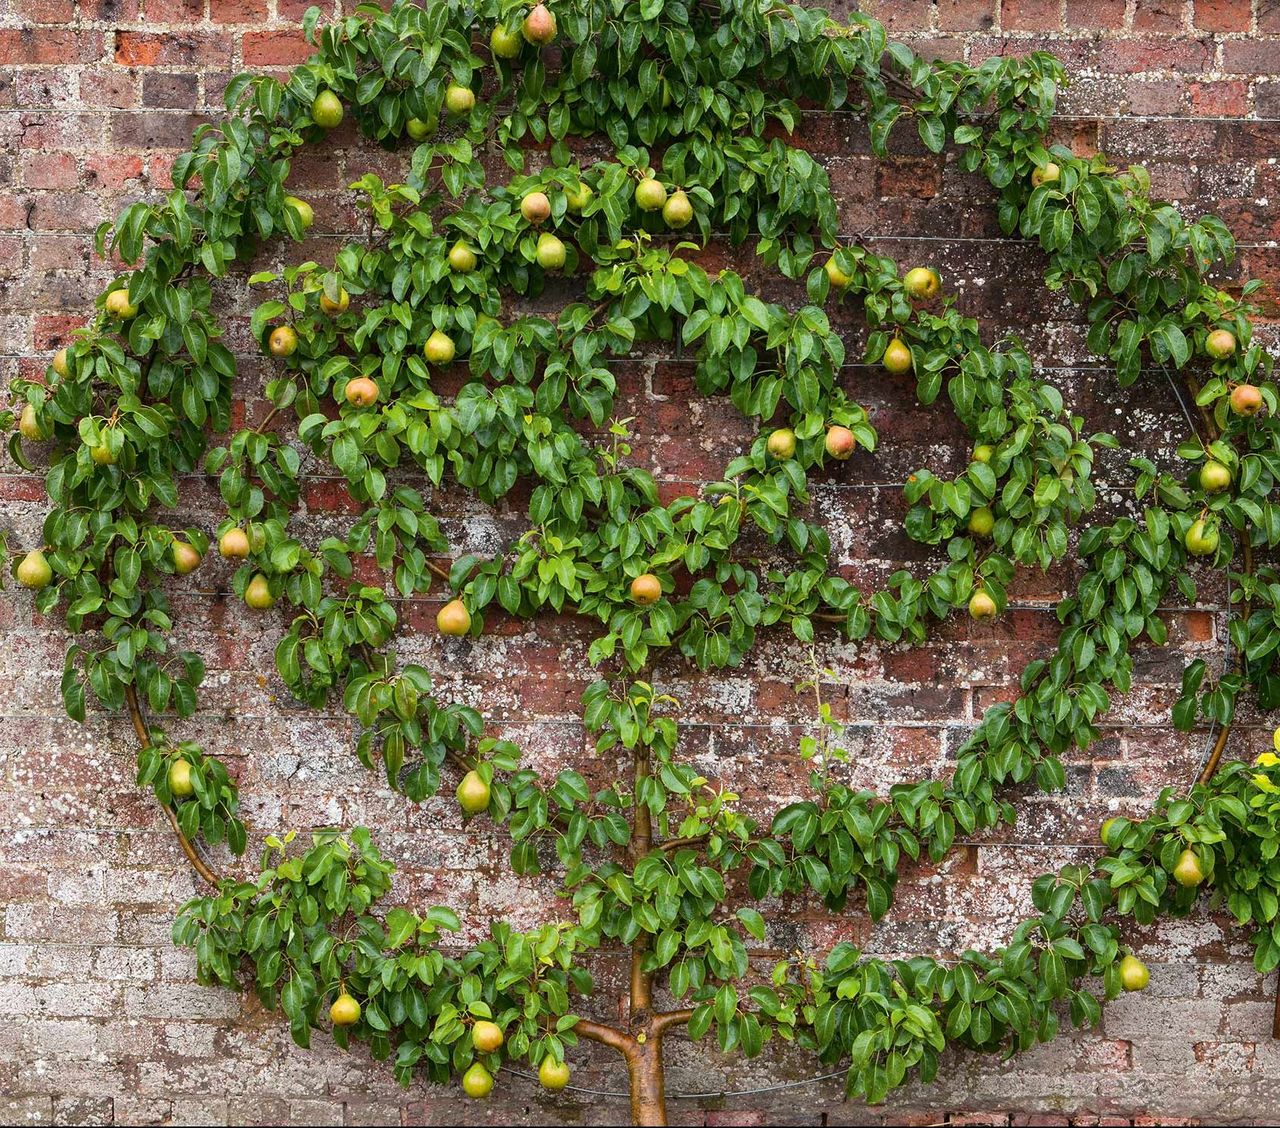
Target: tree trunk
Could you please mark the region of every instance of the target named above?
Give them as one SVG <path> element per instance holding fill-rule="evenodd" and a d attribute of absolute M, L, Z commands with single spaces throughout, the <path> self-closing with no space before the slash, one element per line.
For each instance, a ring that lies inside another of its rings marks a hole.
<path fill-rule="evenodd" d="M 626 1056 L 630 1083 L 632 1124 L 646 1126 L 664 1126 L 668 1123 L 666 1114 L 664 1070 L 660 1035 L 652 1034 L 643 1042 L 637 1041 Z"/>

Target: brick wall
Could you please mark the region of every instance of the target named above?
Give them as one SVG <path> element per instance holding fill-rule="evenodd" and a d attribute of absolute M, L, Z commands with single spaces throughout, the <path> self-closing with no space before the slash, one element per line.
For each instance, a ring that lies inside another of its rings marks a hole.
<path fill-rule="evenodd" d="M 567 1094 L 553 1101 L 515 1076 L 484 1106 L 464 1105 L 456 1089 L 396 1088 L 386 1067 L 318 1040 L 313 1053 L 292 1048 L 285 1024 L 247 998 L 194 985 L 192 958 L 167 940 L 173 907 L 197 888 L 154 804 L 132 787 L 133 740 L 126 721 L 95 716 L 82 728 L 64 718 L 54 689 L 67 637 L 11 590 L 0 596 L 0 1012 L 10 1017 L 0 1053 L 0 1120 L 27 1122 L 332 1123 L 617 1122 L 626 1115 L 622 1097 Z M 171 159 L 238 69 L 283 67 L 306 56 L 296 29 L 306 0 L 0 0 L 0 170 L 11 189 L 0 196 L 0 376 L 40 371 L 111 271 L 91 255 L 92 229 L 129 201 L 166 190 Z M 1279 279 L 1280 0 L 900 0 L 864 5 L 921 52 L 976 61 L 998 51 L 1056 50 L 1074 78 L 1061 103 L 1061 140 L 1149 166 L 1157 189 L 1193 213 L 1217 210 L 1241 240 L 1240 273 Z M 1274 985 L 1253 974 L 1244 945 L 1219 914 L 1152 928 L 1136 945 L 1153 970 L 1151 989 L 1108 1007 L 1100 1030 L 1060 1040 L 1008 1064 L 949 1055 L 938 1084 L 903 1091 L 882 1115 L 894 1122 L 1151 1123 L 1193 1118 L 1273 1121 L 1280 1110 L 1280 1045 L 1269 1038 Z M 210 668 L 200 718 L 176 730 L 202 739 L 237 770 L 252 829 L 367 822 L 402 868 L 397 894 L 417 905 L 446 902 L 461 911 L 473 939 L 495 915 L 526 925 L 555 911 L 550 884 L 505 875 L 503 843 L 484 819 L 463 828 L 451 801 L 409 805 L 359 768 L 342 715 L 302 711 L 279 697 L 270 659 L 280 622 L 250 616 L 226 593 L 229 569 L 212 560 L 173 594 L 182 643 L 203 651 Z M 1140 652 L 1135 690 L 1117 704 L 1096 747 L 1069 756 L 1066 794 L 1022 797 L 1017 828 L 961 847 L 940 869 L 907 873 L 892 913 L 874 929 L 856 911 L 837 919 L 798 903 L 773 907 L 769 945 L 777 950 L 854 939 L 876 954 L 944 953 L 999 943 L 1029 907 L 1029 875 L 1087 855 L 1102 817 L 1140 811 L 1164 784 L 1187 782 L 1204 752 L 1205 735 L 1172 732 L 1168 713 L 1185 658 L 1221 654 L 1221 590 L 1206 586 L 1199 607 L 1170 606 L 1170 647 Z M 813 115 L 802 137 L 829 164 L 846 231 L 865 233 L 879 252 L 934 265 L 985 327 L 1020 331 L 1088 422 L 1165 461 L 1186 425 L 1160 372 L 1125 394 L 1085 355 L 1078 313 L 1038 287 L 1039 254 L 999 241 L 987 191 L 904 137 L 886 165 L 870 158 L 861 125 L 848 115 Z M 823 693 L 851 726 L 852 778 L 869 787 L 943 770 L 974 720 L 1055 637 L 1052 603 L 1076 578 L 1070 566 L 1020 581 L 1013 611 L 989 627 L 949 623 L 918 651 L 821 642 L 819 656 L 837 675 Z M 570 762 L 603 779 L 614 770 L 590 757 L 575 702 L 592 675 L 585 658 L 589 632 L 569 619 L 500 624 L 481 642 L 445 644 L 428 628 L 436 604 L 406 606 L 403 655 L 437 671 L 443 694 L 475 704 L 543 770 Z M 840 466 L 816 493 L 846 572 L 867 583 L 928 559 L 901 531 L 901 477 L 920 465 L 951 472 L 963 464 L 964 438 L 945 408 L 919 409 L 908 383 L 852 365 L 848 383 L 883 434 L 884 450 Z M 806 661 L 784 638 L 766 635 L 741 669 L 703 678 L 669 659 L 656 678 L 683 701 L 687 752 L 708 774 L 733 780 L 753 805 L 796 793 L 795 748 L 811 710 L 791 689 Z M 675 491 L 717 474 L 751 432 L 727 402 L 693 400 L 689 365 L 650 354 L 620 366 L 621 414 L 637 416 L 636 455 Z M 779 1093 L 670 1102 L 676 1123 L 875 1123 L 882 1114 L 843 1102 L 838 1081 Z M 821 1073 L 812 1059 L 776 1052 L 752 1064 L 673 1039 L 667 1088 L 675 1094 L 755 1087 Z M 342 232 L 354 219 L 342 186 L 368 168 L 393 172 L 398 161 L 339 130 L 330 148 L 299 160 L 291 183 L 316 203 L 317 231 Z M 518 510 L 488 511 L 454 495 L 436 505 L 457 550 L 485 550 L 522 525 Z M 44 510 L 38 481 L 0 462 L 0 523 L 33 540 Z M 299 520 L 316 540 L 350 518 L 337 481 L 313 479 Z M 242 319 L 249 302 L 239 280 L 226 289 L 249 414 L 260 374 Z M 626 1075 L 612 1055 L 577 1052 L 575 1083 L 619 1093 Z M 1121 458 L 1108 457 L 1098 470 L 1103 508 L 1116 506 L 1129 480 Z M 1230 752 L 1250 756 L 1269 742 L 1269 727 L 1246 710 Z M 217 519 L 215 488 L 195 478 L 183 484 L 188 509 L 211 526 Z M 622 961 L 604 954 L 597 1014 L 609 1017 Z M 334 240 L 314 239 L 306 256 L 330 255 Z"/>

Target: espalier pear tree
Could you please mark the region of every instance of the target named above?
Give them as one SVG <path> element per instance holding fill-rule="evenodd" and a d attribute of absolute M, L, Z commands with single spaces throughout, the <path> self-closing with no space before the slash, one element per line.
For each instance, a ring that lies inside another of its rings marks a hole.
<path fill-rule="evenodd" d="M 99 232 L 99 249 L 125 263 L 86 325 L 52 359 L 44 381 L 14 380 L 13 457 L 44 474 L 51 509 L 12 563 L 41 614 L 59 610 L 72 637 L 61 690 L 69 714 L 127 709 L 139 738 L 138 769 L 209 891 L 179 909 L 174 929 L 207 983 L 251 985 L 305 1047 L 317 1031 L 418 1076 L 485 1098 L 507 1063 L 528 1063 L 549 1091 L 565 1089 L 584 1038 L 622 1055 L 637 1123 L 665 1122 L 663 1040 L 676 1029 L 750 1056 L 778 1038 L 848 1070 L 848 1093 L 875 1102 L 909 1077 L 932 1078 L 947 1045 L 1011 1053 L 1098 1018 L 1104 999 L 1147 986 L 1148 972 L 1125 946 L 1126 926 L 1186 912 L 1211 889 L 1249 931 L 1260 972 L 1280 964 L 1280 758 L 1247 765 L 1221 759 L 1240 694 L 1280 704 L 1280 582 L 1263 555 L 1280 541 L 1280 431 L 1271 357 L 1252 341 L 1253 281 L 1227 291 L 1208 280 L 1235 252 L 1225 225 L 1151 199 L 1147 174 L 1048 143 L 1060 66 L 1050 55 L 932 63 L 889 41 L 878 22 L 772 0 L 572 0 L 529 7 L 507 0 L 396 2 L 321 24 L 314 8 L 304 20 L 316 54 L 286 78 L 242 75 L 228 86 L 224 119 L 198 127 L 167 196 L 135 203 Z M 999 617 L 1018 568 L 1046 568 L 1073 554 L 1080 582 L 1061 604 L 1058 648 L 1024 669 L 1017 701 L 991 706 L 960 749 L 951 778 L 901 782 L 880 796 L 841 783 L 841 732 L 823 705 L 797 757 L 809 766 L 805 797 L 775 810 L 744 810 L 729 780 L 704 779 L 682 754 L 677 703 L 659 689 L 663 670 L 738 666 L 762 631 L 786 631 L 816 651 L 833 639 L 916 645 L 949 616 Z M 1013 785 L 1063 786 L 1063 754 L 1088 748 L 1114 697 L 1130 688 L 1135 642 L 1166 642 L 1159 606 L 1216 569 L 1230 574 L 1232 659 L 1222 671 L 1191 663 L 1173 717 L 1185 729 L 1209 720 L 1220 732 L 1198 783 L 1162 793 L 1145 818 L 1108 820 L 1097 859 L 1037 879 L 1030 916 L 998 951 L 884 962 L 847 945 L 753 965 L 772 897 L 809 894 L 835 913 L 886 913 L 904 860 L 944 858 L 956 840 L 1013 820 Z M 174 648 L 170 592 L 202 571 L 282 632 L 274 657 L 280 681 L 301 704 L 344 707 L 358 732 L 353 755 L 415 802 L 451 787 L 466 817 L 506 829 L 515 874 L 554 873 L 563 918 L 523 933 L 500 921 L 471 949 L 452 943 L 454 909 L 388 905 L 393 869 L 366 828 L 266 834 L 259 867 L 231 861 L 249 845 L 233 778 L 200 744 L 169 739 L 158 719 L 197 715 L 204 660 Z M 902 267 L 841 235 L 825 169 L 790 139 L 805 106 L 859 113 L 879 155 L 901 129 L 990 184 L 1003 232 L 1039 245 L 1046 282 L 1084 312 L 1090 349 L 1126 388 L 1170 373 L 1196 408 L 1179 476 L 1136 457 L 1125 516 L 1095 519 L 1094 455 L 1115 440 L 1088 432 L 1012 335 L 985 345 L 930 263 Z M 492 616 L 574 612 L 597 627 L 582 717 L 616 782 L 594 791 L 573 767 L 542 777 L 472 709 L 436 696 L 431 670 L 396 659 L 401 601 L 441 600 L 436 626 L 451 647 L 471 647 Z M 874 451 L 877 437 L 846 364 L 913 378 L 920 403 L 955 412 L 973 452 L 956 474 L 920 469 L 906 481 L 906 533 L 936 550 L 933 568 L 860 591 L 840 575 L 810 503 L 810 478 Z M 615 418 L 615 363 L 639 341 L 679 342 L 696 366 L 700 394 L 728 397 L 758 434 L 713 482 L 664 504 Z M 402 184 L 365 174 L 350 189 L 369 221 L 326 259 L 248 277 L 241 264 L 272 239 L 304 240 L 315 213 L 288 185 L 293 157 L 343 122 L 407 157 Z M 431 510 L 437 492 L 458 489 L 495 504 L 527 483 L 527 530 L 491 558 L 453 553 Z M 232 425 L 233 355 L 213 296 L 248 286 L 261 297 L 251 321 L 268 369 L 261 423 Z M 340 475 L 360 512 L 346 532 L 315 541 L 292 522 L 306 465 Z M 795 284 L 788 304 L 763 299 L 737 272 L 700 265 L 713 233 Z M 225 512 L 212 528 L 183 522 L 178 479 L 196 473 L 215 481 Z M 631 956 L 625 1004 L 593 996 L 592 953 L 625 947 Z M 456 396 L 436 390 L 438 372 L 466 367 Z M 527 312 L 543 292 L 564 296 L 553 313 Z M 789 564 L 761 567 L 746 539 Z M 371 557 L 383 582 L 355 578 Z"/>

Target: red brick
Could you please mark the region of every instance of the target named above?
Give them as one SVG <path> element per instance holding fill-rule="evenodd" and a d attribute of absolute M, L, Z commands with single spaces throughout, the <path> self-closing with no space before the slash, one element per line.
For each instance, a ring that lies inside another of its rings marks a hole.
<path fill-rule="evenodd" d="M 1171 33 L 1181 30 L 1183 26 L 1183 17 L 1186 5 L 1182 0 L 1143 0 L 1135 6 L 1133 27 L 1136 32 L 1149 31 Z"/>
<path fill-rule="evenodd" d="M 229 36 L 199 32 L 157 33 L 119 31 L 115 37 L 115 62 L 127 66 L 172 65 L 187 66 L 215 66 L 229 64 L 231 57 L 231 41 Z"/>
<path fill-rule="evenodd" d="M 1245 32 L 1249 30 L 1251 14 L 1248 4 L 1241 3 L 1237 0 L 1195 0 L 1192 23 L 1195 27 L 1204 30 L 1220 32 Z"/>
<path fill-rule="evenodd" d="M 209 20 L 215 24 L 261 23 L 267 21 L 267 6 L 264 0 L 209 0 Z"/>
<path fill-rule="evenodd" d="M 22 180 L 24 187 L 41 189 L 74 187 L 77 181 L 78 173 L 76 158 L 70 153 L 25 152 L 22 161 Z"/>
<path fill-rule="evenodd" d="M 1222 69 L 1228 73 L 1245 74 L 1280 74 L 1280 41 L 1244 40 L 1227 40 L 1223 46 L 1223 60 Z"/>
<path fill-rule="evenodd" d="M 313 53 L 313 49 L 301 32 L 255 32 L 244 34 L 242 50 L 245 65 L 256 68 L 294 65 L 305 61 Z"/>
<path fill-rule="evenodd" d="M 868 0 L 860 6 L 862 11 L 883 23 L 890 31 L 896 33 L 929 29 L 932 4 L 930 0 Z"/>
<path fill-rule="evenodd" d="M 20 30 L 0 28 L 0 56 L 8 66 L 28 64 L 61 65 L 90 62 L 100 57 L 103 49 L 102 35 L 97 31 L 56 28 L 42 29 L 25 28 Z"/>
<path fill-rule="evenodd" d="M 1280 0 L 1257 0 L 1257 24 L 1259 32 L 1265 34 L 1280 33 Z"/>
<path fill-rule="evenodd" d="M 1097 28 L 1116 29 L 1124 26 L 1127 4 L 1127 0 L 1067 0 L 1065 20 L 1067 29 L 1082 28 Z"/>
<path fill-rule="evenodd" d="M 1001 25 L 1004 30 L 1030 30 L 1055 31 L 1060 28 L 1060 6 L 1056 0 L 1001 0 Z"/>
<path fill-rule="evenodd" d="M 998 0 L 939 0 L 938 9 L 939 27 L 944 30 L 962 31 L 969 30 L 989 30 L 994 26 Z"/>

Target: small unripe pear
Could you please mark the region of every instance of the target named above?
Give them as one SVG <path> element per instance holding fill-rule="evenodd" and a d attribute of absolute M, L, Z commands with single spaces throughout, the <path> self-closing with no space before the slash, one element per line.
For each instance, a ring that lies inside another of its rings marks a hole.
<path fill-rule="evenodd" d="M 968 609 L 971 616 L 974 620 L 983 620 L 994 617 L 997 613 L 998 608 L 993 598 L 984 589 L 980 589 L 974 593 L 969 602 Z"/>
<path fill-rule="evenodd" d="M 312 118 L 315 123 L 326 129 L 332 129 L 341 123 L 344 115 L 344 108 L 342 102 L 332 90 L 323 90 L 314 98 L 312 106 Z"/>
<path fill-rule="evenodd" d="M 471 770 L 464 775 L 456 790 L 456 797 L 464 813 L 470 817 L 487 809 L 490 801 L 490 788 L 478 771 Z"/>
<path fill-rule="evenodd" d="M 424 355 L 429 362 L 436 365 L 444 365 L 450 363 L 456 355 L 456 346 L 451 337 L 439 330 L 434 330 L 428 338 L 424 346 Z"/>
<path fill-rule="evenodd" d="M 1205 342 L 1205 349 L 1208 355 L 1216 360 L 1223 360 L 1233 355 L 1236 351 L 1237 343 L 1235 336 L 1229 331 L 1222 329 L 1216 329 L 1209 333 Z"/>
<path fill-rule="evenodd" d="M 321 293 L 319 303 L 321 310 L 332 317 L 345 312 L 349 308 L 350 296 L 346 288 L 340 288 L 337 301 L 330 299 L 325 293 Z"/>
<path fill-rule="evenodd" d="M 1190 555 L 1200 557 L 1213 555 L 1217 552 L 1219 545 L 1219 533 L 1216 526 L 1202 518 L 1196 520 L 1189 528 L 1184 538 L 1184 546 Z"/>
<path fill-rule="evenodd" d="M 432 126 L 428 121 L 415 117 L 411 117 L 406 122 L 405 128 L 406 132 L 411 139 L 416 141 L 420 141 L 424 139 L 433 131 Z"/>
<path fill-rule="evenodd" d="M 993 445 L 985 444 L 979 444 L 974 447 L 972 457 L 973 461 L 985 464 L 989 464 L 995 452 Z"/>
<path fill-rule="evenodd" d="M 940 289 L 940 279 L 937 273 L 931 269 L 920 267 L 915 267 L 908 271 L 904 279 L 904 288 L 911 298 L 919 300 L 929 300 L 936 296 Z"/>
<path fill-rule="evenodd" d="M 985 538 L 991 536 L 995 521 L 993 512 L 989 507 L 983 506 L 971 511 L 968 520 L 968 531 L 975 536 Z"/>
<path fill-rule="evenodd" d="M 361 1007 L 358 1001 L 344 990 L 334 1001 L 330 1009 L 330 1018 L 333 1026 L 347 1026 L 354 1025 L 359 1020 L 361 1013 Z"/>
<path fill-rule="evenodd" d="M 1061 171 L 1056 162 L 1048 161 L 1042 166 L 1037 167 L 1031 174 L 1031 184 L 1037 188 L 1047 183 L 1053 183 L 1058 181 Z"/>
<path fill-rule="evenodd" d="M 1205 877 L 1204 870 L 1198 857 L 1194 850 L 1187 848 L 1181 853 L 1173 870 L 1173 875 L 1176 881 L 1184 887 L 1195 887 L 1202 883 Z"/>
<path fill-rule="evenodd" d="M 91 448 L 90 453 L 92 461 L 97 465 L 108 466 L 115 464 L 116 460 L 116 454 L 105 441 Z"/>
<path fill-rule="evenodd" d="M 185 759 L 177 759 L 171 763 L 168 774 L 168 784 L 171 795 L 177 799 L 187 798 L 193 795 L 195 790 L 193 781 L 191 764 Z"/>
<path fill-rule="evenodd" d="M 795 433 L 789 428 L 778 428 L 769 435 L 766 445 L 767 452 L 773 458 L 779 460 L 788 460 L 795 455 L 797 443 Z"/>
<path fill-rule="evenodd" d="M 436 622 L 438 630 L 444 635 L 451 637 L 463 637 L 470 631 L 472 624 L 471 616 L 466 606 L 461 599 L 455 598 L 444 605 L 437 614 Z"/>
<path fill-rule="evenodd" d="M 564 243 L 556 236 L 548 232 L 544 232 L 538 238 L 536 250 L 536 257 L 539 264 L 544 270 L 553 271 L 563 268 L 566 262 L 567 252 Z"/>
<path fill-rule="evenodd" d="M 494 1078 L 481 1062 L 474 1062 L 463 1075 L 462 1082 L 463 1089 L 467 1096 L 474 1099 L 482 1099 L 488 1096 L 494 1086 Z"/>
<path fill-rule="evenodd" d="M 883 357 L 883 365 L 891 374 L 898 375 L 904 374 L 912 369 L 912 355 L 910 349 L 899 339 L 895 338 L 889 342 Z"/>
<path fill-rule="evenodd" d="M 1230 469 L 1222 463 L 1211 459 L 1202 466 L 1199 473 L 1199 482 L 1202 489 L 1207 493 L 1219 493 L 1230 487 L 1232 483 L 1232 475 Z"/>
<path fill-rule="evenodd" d="M 1120 961 L 1120 974 L 1122 987 L 1127 992 L 1138 991 L 1143 989 L 1148 985 L 1150 978 L 1149 970 L 1143 962 L 1131 955 L 1127 955 Z"/>
<path fill-rule="evenodd" d="M 32 441 L 41 441 L 48 437 L 42 428 L 34 405 L 28 402 L 22 409 L 19 419 L 19 432 L 25 438 Z"/>
<path fill-rule="evenodd" d="M 852 276 L 846 273 L 837 265 L 836 261 L 833 256 L 827 260 L 824 268 L 831 286 L 837 289 L 845 289 L 852 283 Z"/>
<path fill-rule="evenodd" d="M 37 548 L 27 553 L 19 563 L 16 570 L 16 578 L 21 585 L 32 590 L 44 589 L 52 582 L 53 572 L 43 551 Z"/>
<path fill-rule="evenodd" d="M 476 100 L 474 92 L 471 88 L 454 83 L 452 83 L 446 88 L 445 105 L 449 113 L 456 115 L 469 114 L 474 107 Z"/>
<path fill-rule="evenodd" d="M 686 193 L 682 190 L 677 190 L 665 202 L 662 209 L 663 220 L 670 229 L 681 229 L 687 226 L 692 220 L 694 216 L 694 211 L 691 203 Z"/>
<path fill-rule="evenodd" d="M 498 58 L 512 59 L 518 57 L 522 47 L 520 35 L 508 31 L 503 25 L 499 24 L 493 28 L 490 38 L 490 45 L 492 53 Z"/>
<path fill-rule="evenodd" d="M 136 316 L 138 312 L 138 308 L 130 303 L 127 288 L 119 288 L 109 292 L 105 301 L 106 311 L 111 315 L 121 320 L 128 320 Z"/>
<path fill-rule="evenodd" d="M 478 1020 L 472 1028 L 472 1043 L 475 1049 L 482 1053 L 493 1053 L 503 1044 L 504 1036 L 502 1030 L 496 1023 L 486 1020 Z"/>
<path fill-rule="evenodd" d="M 1229 399 L 1231 409 L 1237 414 L 1244 416 L 1254 416 L 1263 409 L 1264 402 L 1261 390 L 1255 385 L 1243 383 L 1232 389 Z"/>
<path fill-rule="evenodd" d="M 658 180 L 652 177 L 646 177 L 637 184 L 634 195 L 635 201 L 638 207 L 645 211 L 656 211 L 662 208 L 667 199 L 666 189 Z"/>
<path fill-rule="evenodd" d="M 468 273 L 475 270 L 478 262 L 476 254 L 463 241 L 459 240 L 453 245 L 448 254 L 448 262 L 451 269 L 457 273 Z"/>
<path fill-rule="evenodd" d="M 284 204 L 294 210 L 298 215 L 300 226 L 304 231 L 310 228 L 314 221 L 314 210 L 308 202 L 296 196 L 289 195 L 284 197 Z"/>
<path fill-rule="evenodd" d="M 299 340 L 296 331 L 290 326 L 280 326 L 273 330 L 268 339 L 268 349 L 272 356 L 283 358 L 290 356 L 298 349 Z"/>
<path fill-rule="evenodd" d="M 69 374 L 70 369 L 69 364 L 69 352 L 67 348 L 63 347 L 56 352 L 51 363 L 54 371 L 60 378 L 66 378 Z"/>
<path fill-rule="evenodd" d="M 549 1091 L 556 1092 L 562 1091 L 569 1084 L 571 1073 L 567 1062 L 557 1062 L 549 1053 L 542 1061 L 539 1067 L 538 1078 L 541 1085 Z"/>
<path fill-rule="evenodd" d="M 568 189 L 565 194 L 567 210 L 572 213 L 579 214 L 587 206 L 594 194 L 590 186 L 580 182 L 576 189 L 572 188 Z"/>
<path fill-rule="evenodd" d="M 259 573 L 251 579 L 245 590 L 244 601 L 251 608 L 260 610 L 270 608 L 276 601 L 270 590 L 269 584 L 265 576 Z"/>

